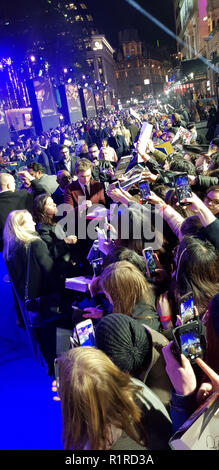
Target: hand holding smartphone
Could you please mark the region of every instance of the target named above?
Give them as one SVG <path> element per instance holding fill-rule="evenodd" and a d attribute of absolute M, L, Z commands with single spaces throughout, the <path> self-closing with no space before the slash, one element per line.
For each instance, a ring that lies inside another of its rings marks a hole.
<path fill-rule="evenodd" d="M 94 330 L 93 323 L 91 319 L 88 319 L 84 321 L 77 324 L 75 328 L 76 333 L 80 344 L 80 346 L 95 346 L 95 335 Z"/>
<path fill-rule="evenodd" d="M 138 183 L 138 187 L 139 189 L 142 202 L 142 203 L 146 203 L 147 202 L 147 198 L 150 194 L 150 187 L 148 182 L 147 181 L 143 181 Z"/>
<path fill-rule="evenodd" d="M 192 364 L 195 363 L 196 358 L 199 357 L 203 360 L 206 348 L 206 341 L 204 333 L 199 320 L 195 320 L 186 324 L 173 329 L 173 340 L 175 348 L 174 348 L 177 360 L 181 363 L 181 359 L 180 355 L 183 354 L 189 359 Z"/>
<path fill-rule="evenodd" d="M 194 305 L 193 294 L 192 292 L 188 292 L 188 293 L 181 297 L 180 296 L 179 303 L 179 314 L 181 318 L 182 324 L 184 324 L 190 321 L 194 320 L 195 315 L 194 312 Z"/>
<path fill-rule="evenodd" d="M 187 205 L 190 203 L 186 202 L 182 202 L 186 199 L 192 197 L 192 193 L 191 188 L 189 182 L 187 173 L 182 173 L 174 176 L 174 181 L 175 189 L 177 197 L 178 203 L 181 205 Z"/>
<path fill-rule="evenodd" d="M 157 268 L 157 266 L 154 257 L 153 249 L 150 247 L 149 247 L 142 250 L 142 256 L 143 254 L 145 264 L 147 277 L 151 278 L 155 275 L 155 271 Z"/>

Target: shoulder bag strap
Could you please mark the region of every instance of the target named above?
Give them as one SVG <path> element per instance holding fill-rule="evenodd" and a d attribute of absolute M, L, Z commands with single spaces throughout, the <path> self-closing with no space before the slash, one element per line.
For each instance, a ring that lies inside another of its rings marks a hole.
<path fill-rule="evenodd" d="M 30 257 L 31 243 L 29 243 L 27 250 L 27 269 L 26 273 L 25 290 L 24 295 L 25 301 L 28 300 L 28 293 L 29 277 L 29 273 L 30 261 Z"/>

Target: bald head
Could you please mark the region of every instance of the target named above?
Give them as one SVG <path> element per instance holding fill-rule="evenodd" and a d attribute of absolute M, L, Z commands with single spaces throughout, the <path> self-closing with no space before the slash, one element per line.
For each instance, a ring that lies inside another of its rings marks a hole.
<path fill-rule="evenodd" d="M 0 192 L 7 191 L 15 191 L 15 181 L 13 176 L 7 173 L 0 173 Z"/>
<path fill-rule="evenodd" d="M 66 185 L 68 185 L 69 184 L 71 180 L 71 176 L 69 172 L 66 170 L 59 170 L 57 174 L 57 181 L 62 190 L 63 189 L 64 189 Z"/>

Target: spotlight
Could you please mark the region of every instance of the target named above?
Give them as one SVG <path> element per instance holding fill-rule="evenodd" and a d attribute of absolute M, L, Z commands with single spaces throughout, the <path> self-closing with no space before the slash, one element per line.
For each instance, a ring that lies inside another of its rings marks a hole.
<path fill-rule="evenodd" d="M 36 60 L 35 56 L 33 55 L 31 55 L 30 58 L 31 62 L 35 62 Z"/>

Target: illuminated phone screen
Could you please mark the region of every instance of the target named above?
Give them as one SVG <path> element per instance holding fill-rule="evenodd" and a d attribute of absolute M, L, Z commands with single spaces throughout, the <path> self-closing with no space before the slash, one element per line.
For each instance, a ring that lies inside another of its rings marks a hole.
<path fill-rule="evenodd" d="M 184 302 L 183 301 L 180 305 L 180 311 L 183 323 L 185 323 L 192 319 L 194 316 L 194 301 L 192 297 L 190 298 Z"/>
<path fill-rule="evenodd" d="M 193 360 L 197 357 L 201 357 L 202 355 L 202 349 L 200 339 L 198 332 L 194 331 L 191 331 L 180 335 L 180 340 L 182 352 L 185 356 Z"/>
<path fill-rule="evenodd" d="M 94 332 L 92 323 L 79 327 L 77 327 L 77 332 L 81 346 L 94 346 L 95 344 Z"/>

